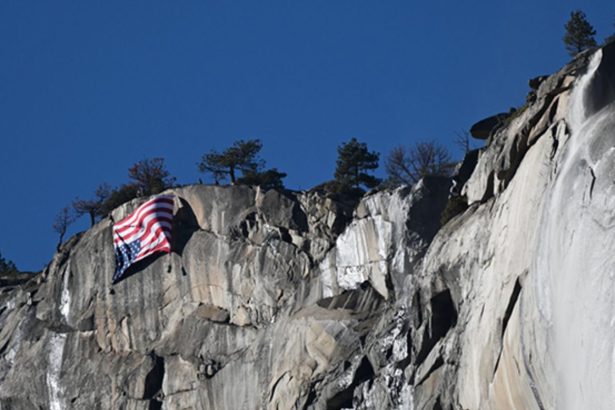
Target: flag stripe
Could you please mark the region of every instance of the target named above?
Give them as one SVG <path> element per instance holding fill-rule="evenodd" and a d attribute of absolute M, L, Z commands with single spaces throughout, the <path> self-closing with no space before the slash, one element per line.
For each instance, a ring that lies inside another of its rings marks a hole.
<path fill-rule="evenodd" d="M 151 232 L 156 226 L 162 226 L 171 229 L 172 218 L 168 216 L 168 212 L 164 214 L 160 213 L 152 214 L 140 222 L 140 224 L 129 231 L 127 231 L 123 234 L 116 233 L 114 236 L 114 242 L 117 244 L 124 242 L 131 242 L 137 238 L 143 241 Z"/>
<path fill-rule="evenodd" d="M 156 201 L 156 198 L 147 202 L 143 204 L 129 215 L 125 218 L 115 224 L 115 227 L 118 229 L 122 228 L 126 226 L 134 224 L 140 219 L 142 214 L 153 208 L 159 207 L 160 208 L 173 209 L 173 200 L 165 197 L 161 197 L 159 201 Z"/>
<path fill-rule="evenodd" d="M 168 203 L 164 202 L 164 203 L 145 204 L 130 215 L 126 218 L 130 218 L 129 220 L 125 219 L 115 224 L 114 228 L 118 231 L 121 231 L 137 224 L 144 216 L 144 214 L 149 214 L 158 210 L 173 210 L 173 203 Z"/>
<path fill-rule="evenodd" d="M 150 231 L 155 224 L 159 224 L 171 228 L 172 219 L 166 214 L 157 213 L 159 214 L 153 214 L 144 220 L 142 225 L 136 226 L 131 230 L 123 233 L 114 233 L 114 243 L 127 242 L 132 241 L 134 237 L 142 237 L 149 231 Z"/>
<path fill-rule="evenodd" d="M 139 260 L 146 257 L 160 249 L 165 248 L 169 248 L 169 245 L 165 243 L 159 243 L 149 248 L 143 250 L 136 255 L 136 260 Z"/>
<path fill-rule="evenodd" d="M 142 248 L 146 248 L 148 247 L 157 240 L 162 235 L 166 238 L 170 233 L 167 228 L 167 232 L 166 233 L 162 227 L 155 227 L 150 233 L 149 231 L 149 235 L 143 239 L 141 239 L 141 244 Z"/>
<path fill-rule="evenodd" d="M 143 259 L 151 254 L 158 252 L 164 252 L 169 253 L 170 251 L 170 246 L 167 244 L 160 244 L 160 245 L 148 251 L 148 253 L 146 254 L 141 255 L 141 254 L 137 255 L 135 262 Z"/>
<path fill-rule="evenodd" d="M 119 236 L 126 237 L 130 236 L 134 232 L 139 230 L 142 226 L 147 225 L 148 222 L 154 219 L 161 218 L 167 219 L 167 220 L 171 218 L 170 213 L 172 212 L 172 208 L 170 209 L 162 209 L 158 208 L 142 214 L 142 218 L 134 224 L 122 227 L 118 229 L 114 229 L 114 233 Z"/>
<path fill-rule="evenodd" d="M 141 240 L 142 247 L 147 247 L 152 242 L 156 240 L 160 235 L 160 234 L 164 234 L 166 236 L 170 236 L 170 226 L 168 227 L 164 227 L 160 225 L 154 227 L 148 232 L 148 236 Z"/>
<path fill-rule="evenodd" d="M 160 232 L 157 237 L 153 240 L 147 245 L 143 246 L 137 257 L 138 258 L 144 257 L 153 252 L 158 248 L 165 247 L 169 246 L 168 242 L 167 237 L 164 232 Z"/>
<path fill-rule="evenodd" d="M 113 225 L 113 239 L 116 258 L 116 270 L 112 280 L 116 282 L 121 278 L 128 267 L 135 262 L 145 258 L 157 252 L 170 252 L 170 245 L 175 197 L 171 195 L 163 195 L 154 198 L 144 203 L 124 219 Z"/>

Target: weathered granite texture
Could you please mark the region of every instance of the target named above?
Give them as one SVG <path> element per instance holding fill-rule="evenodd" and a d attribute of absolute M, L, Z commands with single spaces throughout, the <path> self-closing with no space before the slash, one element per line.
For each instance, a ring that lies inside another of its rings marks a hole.
<path fill-rule="evenodd" d="M 615 304 L 615 223 L 615 44 L 583 55 L 552 76 L 536 81 L 528 105 L 512 114 L 490 134 L 488 145 L 472 158 L 454 189 L 468 200 L 468 209 L 441 227 L 439 222 L 452 184 L 447 178 L 426 178 L 414 187 L 369 193 L 356 204 L 337 200 L 318 192 L 276 192 L 247 187 L 189 186 L 172 190 L 178 196 L 173 236 L 173 252 L 142 262 L 127 279 L 111 286 L 114 262 L 109 218 L 65 243 L 42 274 L 25 283 L 0 287 L 0 409 L 262 409 L 608 409 L 615 400 L 614 327 L 612 308 Z M 143 199 L 123 205 L 112 214 L 116 221 L 135 208 Z"/>
<path fill-rule="evenodd" d="M 178 197 L 173 236 L 173 253 L 146 260 L 127 279 L 111 286 L 114 265 L 110 218 L 68 241 L 43 273 L 25 286 L 2 290 L 0 346 L 0 407 L 5 408 L 198 408 L 229 409 L 310 407 L 321 408 L 351 405 L 355 386 L 374 375 L 368 356 L 372 347 L 384 342 L 374 338 L 373 326 L 386 326 L 381 315 L 391 315 L 390 308 L 407 294 L 408 280 L 437 230 L 439 215 L 446 202 L 450 180 L 432 177 L 412 189 L 405 188 L 366 195 L 355 208 L 315 192 L 294 194 L 247 187 L 190 186 L 173 190 Z M 143 200 L 136 200 L 114 211 L 112 217 L 118 221 Z"/>

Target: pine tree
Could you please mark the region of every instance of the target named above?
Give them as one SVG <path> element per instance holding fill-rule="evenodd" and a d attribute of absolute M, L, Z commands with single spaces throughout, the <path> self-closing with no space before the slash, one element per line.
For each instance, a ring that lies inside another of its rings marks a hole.
<path fill-rule="evenodd" d="M 241 178 L 238 178 L 237 182 L 238 184 L 259 186 L 264 189 L 284 189 L 282 179 L 288 175 L 286 173 L 280 172 L 275 168 L 273 168 L 262 172 L 245 172 Z"/>
<path fill-rule="evenodd" d="M 595 29 L 591 25 L 587 20 L 585 14 L 580 10 L 576 10 L 571 13 L 570 20 L 565 25 L 565 29 L 566 31 L 563 39 L 566 49 L 571 56 L 574 56 L 580 52 L 589 48 L 597 46 L 597 44 L 594 37 L 596 33 Z"/>
<path fill-rule="evenodd" d="M 343 189 L 359 188 L 363 185 L 369 188 L 373 188 L 380 183 L 379 179 L 367 173 L 378 168 L 379 154 L 375 152 L 368 151 L 367 144 L 358 142 L 355 137 L 348 142 L 343 144 L 338 147 L 338 158 L 336 163 L 335 180 Z"/>
<path fill-rule="evenodd" d="M 263 165 L 263 161 L 258 158 L 258 154 L 263 146 L 259 139 L 243 141 L 245 140 L 236 141 L 231 147 L 220 153 L 213 150 L 203 156 L 201 161 L 198 165 L 200 171 L 204 173 L 211 173 L 216 184 L 223 180 L 228 176 L 232 184 L 236 184 L 238 177 L 237 173 L 240 172 L 244 175 L 257 172 Z"/>

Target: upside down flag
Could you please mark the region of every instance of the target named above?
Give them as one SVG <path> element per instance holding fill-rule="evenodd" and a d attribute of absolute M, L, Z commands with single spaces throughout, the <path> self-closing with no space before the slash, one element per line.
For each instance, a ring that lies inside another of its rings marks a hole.
<path fill-rule="evenodd" d="M 113 277 L 113 284 L 121 279 L 128 267 L 132 264 L 144 258 L 157 252 L 164 252 L 169 253 L 171 249 L 170 241 L 174 204 L 174 195 L 160 195 L 144 203 L 129 215 L 113 225 L 113 235 L 116 264 L 116 268 Z"/>

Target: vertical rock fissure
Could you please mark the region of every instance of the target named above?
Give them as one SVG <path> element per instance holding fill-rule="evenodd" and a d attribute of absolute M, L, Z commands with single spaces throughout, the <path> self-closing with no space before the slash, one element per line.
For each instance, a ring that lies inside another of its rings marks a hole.
<path fill-rule="evenodd" d="M 429 353 L 440 339 L 445 336 L 449 329 L 453 328 L 457 322 L 457 311 L 454 305 L 451 295 L 450 290 L 446 289 L 432 297 L 430 301 L 431 310 L 430 329 L 425 328 L 424 338 L 421 349 L 417 355 L 416 362 L 417 365 L 421 364 L 427 357 Z"/>
<path fill-rule="evenodd" d="M 504 337 L 506 329 L 514 308 L 519 298 L 522 288 L 520 283 L 519 278 L 517 278 L 512 292 L 502 321 L 501 340 L 501 345 L 500 350 L 498 354 L 494 368 L 493 374 L 494 376 L 497 372 L 504 347 Z"/>
<path fill-rule="evenodd" d="M 515 305 L 518 300 L 522 287 L 520 283 L 519 278 L 517 278 L 506 309 L 505 314 L 503 318 L 503 323 L 502 327 L 501 336 L 503 339 L 505 332 L 506 328 Z"/>
<path fill-rule="evenodd" d="M 596 180 L 596 176 L 594 171 L 592 167 L 589 167 L 589 169 L 591 176 L 591 181 L 589 189 L 589 198 L 591 201 L 592 197 L 594 188 Z"/>
<path fill-rule="evenodd" d="M 152 409 L 160 409 L 162 405 L 161 396 L 162 387 L 165 371 L 165 365 L 164 358 L 159 356 L 152 352 L 150 355 L 154 362 L 152 369 L 150 370 L 145 379 L 143 398 L 150 401 L 149 408 Z"/>

